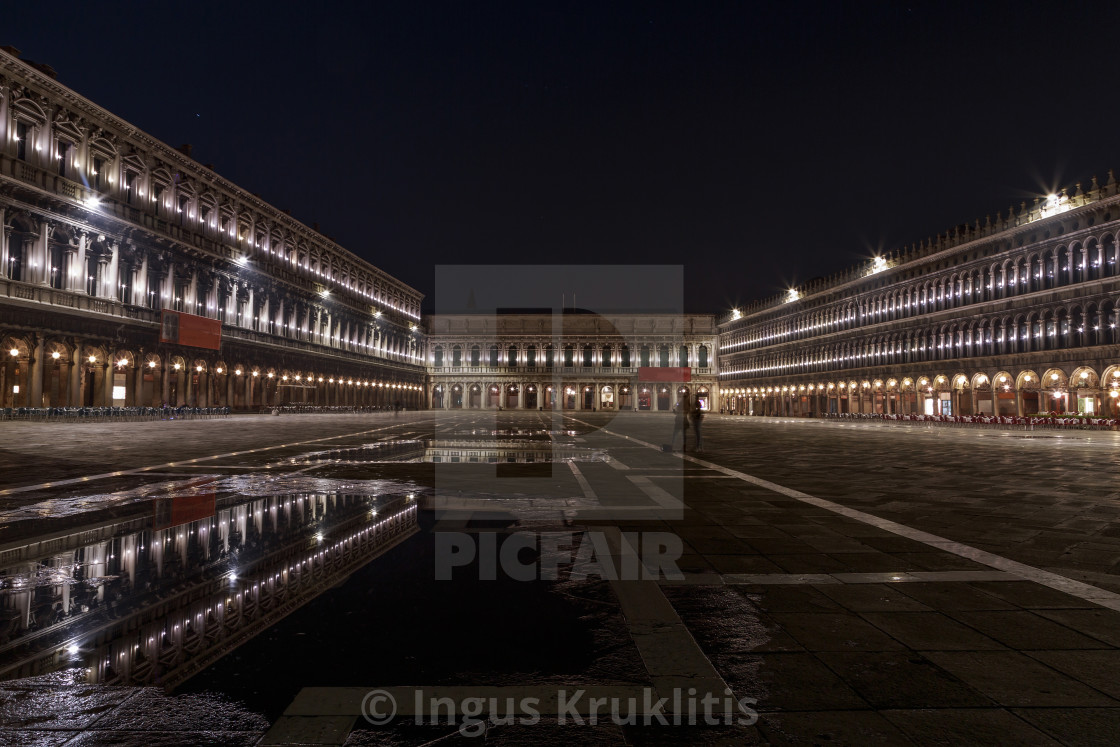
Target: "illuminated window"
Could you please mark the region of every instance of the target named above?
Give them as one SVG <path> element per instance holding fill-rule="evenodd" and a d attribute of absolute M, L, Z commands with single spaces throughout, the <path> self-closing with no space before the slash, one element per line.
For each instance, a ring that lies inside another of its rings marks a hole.
<path fill-rule="evenodd" d="M 17 148 L 17 158 L 20 160 L 27 160 L 27 155 L 28 127 L 24 122 L 17 122 L 16 126 Z"/>

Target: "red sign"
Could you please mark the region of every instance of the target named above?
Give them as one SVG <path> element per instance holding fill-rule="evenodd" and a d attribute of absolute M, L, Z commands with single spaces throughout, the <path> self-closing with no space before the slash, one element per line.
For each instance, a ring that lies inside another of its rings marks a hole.
<path fill-rule="evenodd" d="M 160 341 L 194 347 L 216 350 L 220 350 L 221 336 L 221 321 L 167 309 L 163 309 L 161 317 Z"/>
<path fill-rule="evenodd" d="M 185 496 L 179 496 L 157 500 L 155 504 L 155 515 L 153 523 L 153 529 L 162 529 L 212 517 L 216 511 L 216 495 L 213 491 Z"/>
<path fill-rule="evenodd" d="M 689 382 L 691 379 L 691 369 L 688 367 L 639 367 L 639 381 L 646 382 Z"/>

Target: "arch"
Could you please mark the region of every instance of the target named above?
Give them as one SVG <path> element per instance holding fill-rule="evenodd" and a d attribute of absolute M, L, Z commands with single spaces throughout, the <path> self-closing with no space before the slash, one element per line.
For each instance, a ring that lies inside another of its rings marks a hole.
<path fill-rule="evenodd" d="M 1033 370 L 1028 369 L 1020 372 L 1015 379 L 1015 389 L 1024 390 L 1036 390 L 1040 388 L 1041 377 Z"/>

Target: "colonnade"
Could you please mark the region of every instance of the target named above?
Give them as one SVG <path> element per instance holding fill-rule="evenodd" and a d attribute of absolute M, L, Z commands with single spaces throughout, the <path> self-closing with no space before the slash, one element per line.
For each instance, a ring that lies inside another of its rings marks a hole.
<path fill-rule="evenodd" d="M 172 348 L 151 350 L 120 348 L 80 338 L 48 338 L 39 334 L 4 338 L 0 352 L 0 407 L 156 407 L 161 406 L 226 407 L 248 409 L 288 404 L 332 406 L 381 406 L 415 408 L 422 407 L 423 377 L 422 372 L 353 364 L 345 361 L 299 360 L 268 362 L 276 357 L 228 349 L 221 354 Z"/>
<path fill-rule="evenodd" d="M 438 379 L 428 385 L 428 407 L 438 410 L 477 409 L 482 410 L 523 410 L 554 409 L 580 411 L 671 411 L 678 402 L 712 408 L 714 394 L 718 391 L 714 383 L 703 382 L 677 383 L 646 383 L 627 380 L 565 380 L 501 381 L 471 381 Z"/>
<path fill-rule="evenodd" d="M 1103 366 L 1014 367 L 1004 370 L 949 373 L 936 371 L 795 382 L 774 382 L 745 386 L 726 382 L 721 391 L 720 410 L 731 414 L 785 416 L 823 416 L 831 414 L 962 415 L 1025 416 L 1036 414 L 1054 413 L 1117 418 L 1120 414 L 1120 364 Z"/>

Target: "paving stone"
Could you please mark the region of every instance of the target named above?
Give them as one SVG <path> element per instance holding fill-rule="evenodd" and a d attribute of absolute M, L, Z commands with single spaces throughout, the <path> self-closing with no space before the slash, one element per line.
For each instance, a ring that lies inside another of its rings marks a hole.
<path fill-rule="evenodd" d="M 828 613 L 772 613 L 771 617 L 787 632 L 810 651 L 889 651 L 903 648 L 902 644 L 856 615 Z"/>
<path fill-rule="evenodd" d="M 737 695 L 756 697 L 764 720 L 738 732 L 691 732 L 693 742 L 728 739 L 849 743 L 1047 743 L 1042 731 L 1070 743 L 1089 743 L 1100 734 L 1115 735 L 1114 684 L 1120 613 L 1030 581 L 1013 580 L 981 563 L 794 498 L 710 470 L 569 422 L 584 445 L 610 449 L 631 471 L 591 462 L 583 472 L 602 505 L 625 506 L 642 497 L 625 476 L 649 474 L 651 483 L 683 497 L 688 507 L 675 514 L 587 522 L 597 527 L 623 524 L 628 531 L 676 531 L 687 545 L 680 569 L 744 585 L 663 587 L 689 633 Z M 1106 589 L 1120 589 L 1120 524 L 1115 475 L 1101 467 L 1102 450 L 1072 438 L 1069 442 L 971 434 L 965 429 L 848 428 L 833 424 L 711 416 L 705 428 L 712 447 L 701 458 L 825 500 Z M 0 490 L 36 480 L 35 471 L 65 476 L 165 462 L 170 448 L 182 461 L 257 446 L 271 451 L 209 460 L 207 468 L 255 467 L 307 451 L 294 443 L 342 434 L 331 445 L 361 445 L 387 436 L 367 431 L 399 425 L 416 437 L 433 431 L 431 413 L 414 413 L 397 420 L 376 416 L 258 418 L 128 425 L 128 439 L 115 427 L 56 429 L 37 424 L 0 429 Z M 19 706 L 11 723 L 27 727 L 0 736 L 45 734 L 44 742 L 79 729 L 81 744 L 115 739 L 155 745 L 181 740 L 241 744 L 258 724 L 246 716 L 203 725 L 187 706 L 160 725 L 141 718 L 159 699 L 142 696 L 134 712 L 110 700 L 56 717 L 56 701 L 4 690 L 0 708 Z M 479 491 L 502 486 L 545 505 L 559 495 L 584 497 L 570 470 L 550 470 L 550 480 L 483 477 L 462 464 L 455 483 Z M 435 482 L 433 470 L 398 464 L 331 467 L 340 480 L 387 478 Z M 631 730 L 582 732 L 573 740 L 623 737 L 634 743 L 673 743 L 683 731 Z M 646 437 L 659 416 L 627 418 L 578 413 L 575 417 Z M 0 510 L 70 496 L 75 491 L 41 490 L 0 497 Z M 97 490 L 121 490 L 150 482 L 154 476 L 126 475 L 103 480 Z M 671 648 L 680 636 L 638 630 L 647 649 Z M 930 462 L 930 453 L 968 454 L 951 469 Z M 653 665 L 654 674 L 678 676 L 680 662 L 668 657 Z M 492 733 L 511 744 L 534 739 L 528 730 Z M 536 413 L 500 415 L 506 424 L 540 421 Z M 97 463 L 87 457 L 90 440 L 107 445 Z M 479 417 L 476 412 L 446 416 L 450 425 Z M 822 573 L 816 587 L 792 576 Z M 32 465 L 18 478 L 5 463 Z M 776 573 L 797 586 L 772 585 Z M 994 702 L 1019 708 L 1014 714 L 990 704 Z M 1109 450 L 1120 441 L 1101 433 Z"/>
<path fill-rule="evenodd" d="M 1120 701 L 1120 650 L 1080 651 L 1058 650 L 1056 651 L 1031 651 L 1030 656 L 1063 673 Z"/>
<path fill-rule="evenodd" d="M 966 584 L 956 583 L 910 583 L 897 585 L 897 591 L 921 602 L 933 609 L 948 610 L 1015 610 L 1016 606 L 1007 601 Z"/>
<path fill-rule="evenodd" d="M 1053 739 L 1008 711 L 1001 709 L 980 708 L 976 709 L 917 709 L 885 710 L 881 712 L 883 717 L 914 740 L 917 744 L 944 747 L 957 747 L 961 745 L 974 745 L 978 747 L 1004 747 L 1008 745 L 1059 745 Z"/>
<path fill-rule="evenodd" d="M 1013 713 L 1064 744 L 1076 745 L 1088 747 L 1111 747 L 1117 744 L 1120 733 L 1120 709 L 1106 708 L 1032 708 L 1030 709 L 1011 709 Z"/>
<path fill-rule="evenodd" d="M 1044 609 L 1036 610 L 1037 615 L 1054 621 L 1113 646 L 1120 647 L 1120 612 L 1098 608 L 1094 609 Z"/>
<path fill-rule="evenodd" d="M 956 622 L 937 612 L 905 612 L 895 613 L 865 612 L 861 616 L 909 648 L 924 651 L 967 651 L 1004 649 L 1003 645 L 971 628 Z"/>
<path fill-rule="evenodd" d="M 759 711 L 809 711 L 867 709 L 869 704 L 819 659 L 810 653 L 767 653 L 743 657 L 735 662 L 721 662 L 720 672 L 738 697 L 754 697 Z"/>
<path fill-rule="evenodd" d="M 759 732 L 769 745 L 819 745 L 823 744 L 854 745 L 886 744 L 899 745 L 912 743 L 903 733 L 875 711 L 825 711 L 813 713 L 763 713 L 758 723 Z"/>
<path fill-rule="evenodd" d="M 1097 639 L 1082 635 L 1069 628 L 1028 611 L 954 611 L 947 613 L 957 620 L 976 629 L 1014 649 L 1021 650 L 1050 649 L 1084 649 L 1107 648 L 1108 644 L 1102 642 Z"/>
<path fill-rule="evenodd" d="M 929 611 L 931 608 L 885 584 L 842 584 L 819 587 L 820 592 L 847 609 L 856 612 L 889 611 Z"/>
<path fill-rule="evenodd" d="M 843 681 L 857 692 L 873 707 L 878 709 L 928 707 L 940 708 L 993 706 L 993 701 L 915 652 L 891 652 L 885 653 L 818 653 L 817 657 L 832 669 Z"/>
<path fill-rule="evenodd" d="M 1056 706 L 1077 707 L 1100 706 L 1111 707 L 1120 705 L 1117 701 L 1020 653 L 1010 651 L 959 652 L 924 652 L 928 659 L 1002 705 L 1008 707 L 1045 707 Z"/>

